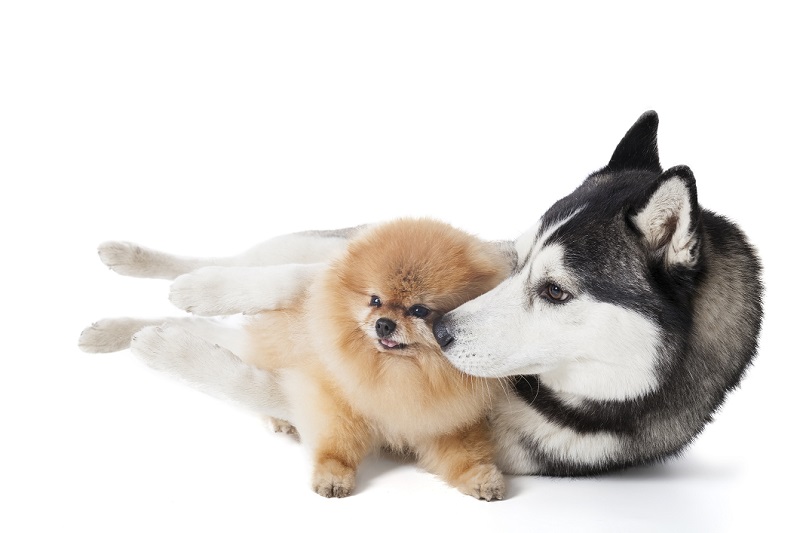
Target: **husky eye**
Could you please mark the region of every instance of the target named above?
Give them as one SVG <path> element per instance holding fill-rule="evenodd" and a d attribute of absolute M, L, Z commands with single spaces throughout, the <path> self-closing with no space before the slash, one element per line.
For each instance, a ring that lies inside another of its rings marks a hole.
<path fill-rule="evenodd" d="M 541 296 L 554 303 L 563 303 L 569 300 L 572 296 L 570 293 L 564 290 L 558 285 L 554 283 L 547 283 L 540 293 Z"/>
<path fill-rule="evenodd" d="M 373 295 L 370 300 L 369 306 L 379 307 L 381 307 L 382 303 L 380 298 L 377 296 Z"/>
<path fill-rule="evenodd" d="M 431 311 L 426 307 L 418 304 L 413 306 L 409 310 L 409 314 L 416 317 L 421 318 L 425 318 Z"/>

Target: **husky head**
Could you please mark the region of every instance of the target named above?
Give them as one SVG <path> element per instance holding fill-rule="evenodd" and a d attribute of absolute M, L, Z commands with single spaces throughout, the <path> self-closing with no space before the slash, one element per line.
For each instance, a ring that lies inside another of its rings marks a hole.
<path fill-rule="evenodd" d="M 494 289 L 447 314 L 435 327 L 436 336 L 451 363 L 468 374 L 490 377 L 536 374 L 543 385 L 560 394 L 598 400 L 620 400 L 641 396 L 656 388 L 675 358 L 691 326 L 691 312 L 687 312 L 701 257 L 700 217 L 693 174 L 685 165 L 662 171 L 656 141 L 658 118 L 654 111 L 642 115 L 621 140 L 607 166 L 590 175 L 574 192 L 554 204 L 537 223 L 514 242 L 517 258 L 513 274 Z"/>

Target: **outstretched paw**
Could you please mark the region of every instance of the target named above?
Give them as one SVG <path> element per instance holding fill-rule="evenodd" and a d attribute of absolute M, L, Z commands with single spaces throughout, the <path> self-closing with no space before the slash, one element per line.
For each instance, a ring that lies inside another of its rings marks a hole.
<path fill-rule="evenodd" d="M 169 299 L 176 307 L 200 316 L 213 316 L 235 314 L 242 312 L 255 312 L 260 309 L 252 309 L 243 301 L 247 297 L 241 298 L 237 295 L 238 289 L 235 279 L 230 278 L 231 269 L 223 267 L 205 267 L 177 277 L 170 287 Z"/>
<path fill-rule="evenodd" d="M 119 274 L 133 277 L 167 279 L 173 279 L 179 274 L 191 269 L 184 259 L 128 242 L 120 241 L 107 241 L 99 245 L 98 252 L 101 261 L 111 269 Z"/>
<path fill-rule="evenodd" d="M 130 345 L 132 335 L 148 324 L 144 321 L 127 318 L 109 318 L 100 320 L 82 331 L 79 338 L 78 345 L 81 350 L 88 353 L 108 353 L 127 349 Z"/>
<path fill-rule="evenodd" d="M 144 328 L 132 336 L 130 348 L 132 352 L 152 368 L 164 371 L 172 371 L 177 368 L 185 367 L 189 362 L 190 353 L 192 349 L 191 345 L 196 339 L 186 329 L 166 324 Z"/>
<path fill-rule="evenodd" d="M 313 278 L 324 268 L 324 264 L 300 265 L 296 264 L 256 267 L 230 267 L 210 266 L 202 267 L 178 277 L 171 286 L 170 300 L 178 307 L 198 315 L 209 316 L 237 314 L 253 314 L 264 311 L 279 309 L 295 304 L 312 282 Z"/>
<path fill-rule="evenodd" d="M 201 385 L 212 383 L 221 376 L 230 375 L 231 369 L 241 365 L 241 361 L 228 351 L 199 337 L 179 326 L 168 324 L 144 328 L 133 336 L 131 343 L 131 351 L 149 366 L 157 370 L 162 371 Z"/>
<path fill-rule="evenodd" d="M 108 241 L 100 244 L 98 248 L 98 254 L 102 262 L 111 269 L 120 274 L 129 276 L 146 277 L 146 272 L 148 271 L 150 255 L 149 250 L 135 244 L 121 241 Z"/>

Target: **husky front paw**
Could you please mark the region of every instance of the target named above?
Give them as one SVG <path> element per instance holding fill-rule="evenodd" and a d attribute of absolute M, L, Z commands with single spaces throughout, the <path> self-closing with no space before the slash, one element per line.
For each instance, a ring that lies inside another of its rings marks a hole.
<path fill-rule="evenodd" d="M 177 277 L 170 287 L 169 299 L 176 307 L 200 316 L 213 316 L 235 314 L 242 312 L 254 312 L 259 310 L 250 309 L 246 302 L 247 294 L 240 295 L 235 280 L 230 278 L 231 269 L 224 267 L 205 267 Z"/>
<path fill-rule="evenodd" d="M 294 304 L 304 293 L 316 275 L 324 268 L 324 264 L 301 265 L 297 264 L 288 264 L 257 267 L 234 267 L 204 266 L 179 277 L 172 283 L 170 298 L 173 304 L 180 308 L 199 315 L 210 316 L 234 314 L 240 313 L 253 314 L 263 311 L 281 309 Z"/>
<path fill-rule="evenodd" d="M 329 498 L 342 498 L 350 495 L 355 487 L 355 470 L 345 466 L 335 460 L 328 460 L 323 463 L 318 465 L 315 470 L 312 486 L 315 492 L 320 495 Z"/>
<path fill-rule="evenodd" d="M 505 493 L 505 485 L 503 476 L 496 466 L 481 464 L 471 468 L 462 476 L 457 488 L 463 493 L 479 499 L 488 501 L 504 499 Z"/>
<path fill-rule="evenodd" d="M 82 331 L 79 338 L 78 345 L 81 350 L 88 353 L 108 353 L 123 350 L 130 346 L 132 335 L 142 328 L 148 325 L 145 321 L 127 318 L 111 318 L 100 320 Z"/>

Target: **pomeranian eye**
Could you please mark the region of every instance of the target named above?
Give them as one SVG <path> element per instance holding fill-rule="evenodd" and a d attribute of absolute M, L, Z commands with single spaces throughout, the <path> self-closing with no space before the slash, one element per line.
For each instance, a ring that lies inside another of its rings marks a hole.
<path fill-rule="evenodd" d="M 418 304 L 413 306 L 409 309 L 409 313 L 413 316 L 421 318 L 425 318 L 431 311 L 426 307 Z"/>
<path fill-rule="evenodd" d="M 570 293 L 564 290 L 558 285 L 554 283 L 548 283 L 539 294 L 553 303 L 563 303 L 569 300 L 572 296 Z"/>
<path fill-rule="evenodd" d="M 377 307 L 381 307 L 382 303 L 380 298 L 377 296 L 373 295 L 371 298 L 369 305 L 372 306 Z"/>

